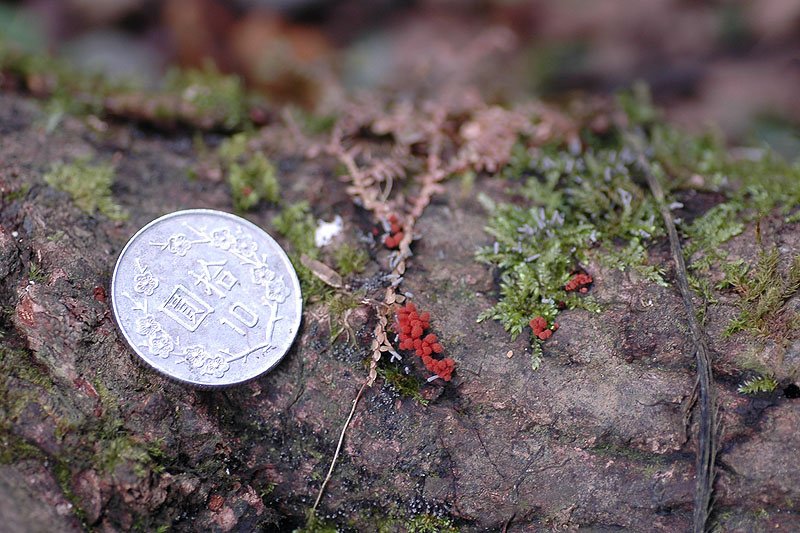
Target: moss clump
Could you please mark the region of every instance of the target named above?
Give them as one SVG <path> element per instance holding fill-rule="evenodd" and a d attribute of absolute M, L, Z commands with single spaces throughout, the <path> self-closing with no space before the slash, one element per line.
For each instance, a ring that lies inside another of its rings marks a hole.
<path fill-rule="evenodd" d="M 86 512 L 82 509 L 80 499 L 74 493 L 72 489 L 72 473 L 67 461 L 60 460 L 53 463 L 53 474 L 66 499 L 73 505 L 73 511 L 84 527 L 87 528 L 86 519 Z"/>
<path fill-rule="evenodd" d="M 688 258 L 695 258 L 689 265 L 694 270 L 704 270 L 725 255 L 718 251 L 718 246 L 741 232 L 746 223 L 777 209 L 790 220 L 800 216 L 796 209 L 800 201 L 800 161 L 789 162 L 767 147 L 729 150 L 720 136 L 709 133 L 698 136 L 689 135 L 661 121 L 660 113 L 653 107 L 647 87 L 640 84 L 619 96 L 620 107 L 625 111 L 631 127 L 645 131 L 648 140 L 647 152 L 658 172 L 669 178 L 667 185 L 674 190 L 686 188 L 723 193 L 726 197 L 724 202 L 708 211 L 683 228 L 683 232 L 688 241 L 684 249 Z"/>
<path fill-rule="evenodd" d="M 288 240 L 295 252 L 314 258 L 318 255 L 314 240 L 314 233 L 316 226 L 309 203 L 305 201 L 301 201 L 296 203 L 285 206 L 279 215 L 273 218 L 272 223 L 276 230 Z"/>
<path fill-rule="evenodd" d="M 353 274 L 360 273 L 364 270 L 369 259 L 368 253 L 363 249 L 351 245 L 347 243 L 343 243 L 334 250 L 333 257 L 337 268 L 337 272 L 343 276 L 348 276 Z"/>
<path fill-rule="evenodd" d="M 428 514 L 424 514 L 413 517 L 405 523 L 405 527 L 408 533 L 457 533 L 459 530 L 453 525 L 452 521 L 446 518 Z"/>
<path fill-rule="evenodd" d="M 261 200 L 275 204 L 280 200 L 280 186 L 277 180 L 275 167 L 262 152 L 248 153 L 248 135 L 244 133 L 238 133 L 226 139 L 219 147 L 217 151 L 223 171 L 227 177 L 231 190 L 235 209 L 240 212 L 249 210 L 256 206 Z"/>
<path fill-rule="evenodd" d="M 304 527 L 293 530 L 293 533 L 336 533 L 340 530 L 332 525 L 327 523 L 316 515 L 313 509 L 309 509 L 306 514 L 306 523 Z"/>
<path fill-rule="evenodd" d="M 27 459 L 42 458 L 45 454 L 35 446 L 27 442 L 21 438 L 8 432 L 0 425 L 0 459 L 0 464 L 12 464 Z"/>
<path fill-rule="evenodd" d="M 565 285 L 573 274 L 588 263 L 593 253 L 607 265 L 624 270 L 632 269 L 654 282 L 664 283 L 661 269 L 648 262 L 646 244 L 663 233 L 654 204 L 633 178 L 632 167 L 635 163 L 633 152 L 626 150 L 589 150 L 580 156 L 550 148 L 516 155 L 514 175 L 505 174 L 520 181 L 514 191 L 523 202 L 497 204 L 484 200 L 491 214 L 486 231 L 495 238 L 495 243 L 480 250 L 477 256 L 479 260 L 500 268 L 501 296 L 497 304 L 480 315 L 479 320 L 498 319 L 515 338 L 536 315 L 552 321 L 561 307 L 597 310 L 597 305 L 589 298 L 565 291 Z"/>
<path fill-rule="evenodd" d="M 136 476 L 144 477 L 150 472 L 161 473 L 165 468 L 157 462 L 163 458 L 163 453 L 157 444 L 144 444 L 123 433 L 115 438 L 101 441 L 101 453 L 96 457 L 97 465 L 101 471 L 113 474 L 117 466 L 126 463 L 130 464 Z"/>
<path fill-rule="evenodd" d="M 246 121 L 246 94 L 242 80 L 238 76 L 225 75 L 220 72 L 213 63 L 209 62 L 200 69 L 174 69 L 168 72 L 165 78 L 165 87 L 167 91 L 178 94 L 182 101 L 190 105 L 200 114 L 219 117 L 222 125 L 228 129 L 235 129 L 242 126 Z M 171 110 L 164 110 L 166 114 Z"/>
<path fill-rule="evenodd" d="M 429 402 L 422 396 L 420 391 L 423 384 L 416 376 L 405 374 L 402 370 L 392 363 L 384 363 L 382 360 L 378 367 L 378 375 L 385 380 L 383 381 L 403 397 L 410 398 L 416 401 L 422 405 L 427 405 Z"/>
<path fill-rule="evenodd" d="M 260 151 L 254 155 L 243 164 L 235 162 L 231 164 L 228 170 L 228 178 L 233 198 L 235 210 L 245 211 L 254 207 L 262 200 L 271 203 L 277 203 L 280 197 L 280 187 L 276 177 L 275 167 L 271 163 Z"/>
<path fill-rule="evenodd" d="M 765 375 L 750 379 L 741 384 L 737 389 L 739 393 L 750 395 L 760 393 L 769 393 L 774 391 L 778 385 L 777 381 L 772 376 Z"/>
<path fill-rule="evenodd" d="M 38 264 L 31 262 L 29 269 L 28 279 L 33 282 L 40 283 L 44 282 L 47 278 L 47 274 L 43 270 Z"/>
<path fill-rule="evenodd" d="M 650 169 L 671 196 L 681 189 L 698 189 L 725 194 L 725 201 L 681 228 L 693 286 L 709 301 L 714 299 L 710 281 L 703 276 L 711 267 L 727 259 L 721 245 L 744 230 L 745 224 L 777 209 L 789 220 L 800 219 L 800 162 L 792 165 L 765 148 L 731 153 L 715 135 L 689 136 L 663 123 L 657 110 L 652 106 L 646 86 L 638 85 L 618 98 L 628 122 L 601 137 L 583 131 L 587 147 L 580 154 L 558 147 L 528 148 L 522 142 L 516 147 L 508 165 L 498 174 L 517 183 L 512 192 L 517 195 L 513 202 L 501 204 L 487 202 L 491 216 L 487 229 L 497 242 L 479 251 L 477 258 L 500 269 L 500 301 L 478 319 L 497 318 L 514 337 L 523 331 L 531 318 L 541 316 L 551 322 L 560 307 L 595 308 L 590 300 L 565 293 L 562 287 L 570 275 L 593 258 L 606 267 L 634 270 L 649 280 L 664 285 L 662 268 L 648 261 L 647 246 L 663 234 L 660 219 L 648 191 L 640 183 L 637 160 L 640 149 L 648 159 Z M 746 302 L 752 306 L 734 325 L 735 329 L 752 325 L 762 331 L 792 291 L 792 280 Z M 534 359 L 540 353 L 535 339 Z"/>
<path fill-rule="evenodd" d="M 93 164 L 83 158 L 69 163 L 56 163 L 44 177 L 45 181 L 51 186 L 68 193 L 79 208 L 88 214 L 92 215 L 99 212 L 113 220 L 124 220 L 128 216 L 124 209 L 113 201 L 111 189 L 114 179 L 114 167 L 109 164 Z"/>
<path fill-rule="evenodd" d="M 800 289 L 800 255 L 795 256 L 786 274 L 782 275 L 779 271 L 780 252 L 776 247 L 769 250 L 762 250 L 755 265 L 749 268 L 742 260 L 725 264 L 725 277 L 719 288 L 730 287 L 739 294 L 740 298 L 738 303 L 739 313 L 729 324 L 725 331 L 726 336 L 741 331 L 748 331 L 754 334 L 767 335 L 785 329 L 779 317 L 785 302 Z"/>
<path fill-rule="evenodd" d="M 315 244 L 314 239 L 316 224 L 309 205 L 305 200 L 284 207 L 280 214 L 273 219 L 272 223 L 275 229 L 288 240 L 291 245 L 289 256 L 300 280 L 304 302 L 319 300 L 324 300 L 332 294 L 332 289 L 321 280 L 309 269 L 302 264 L 300 260 L 301 256 L 305 255 L 313 259 L 318 259 L 319 251 Z"/>
<path fill-rule="evenodd" d="M 348 342 L 354 342 L 355 338 L 355 334 L 348 322 L 349 312 L 359 306 L 363 297 L 362 292 L 350 293 L 342 291 L 331 291 L 325 299 L 327 307 L 330 325 L 330 341 L 332 343 L 344 333 Z"/>
<path fill-rule="evenodd" d="M 16 350 L 0 347 L 0 375 L 7 379 L 15 378 L 41 387 L 47 391 L 53 390 L 54 386 L 53 380 L 47 373 L 45 369 L 41 368 L 34 363 L 32 354 L 25 350 Z"/>

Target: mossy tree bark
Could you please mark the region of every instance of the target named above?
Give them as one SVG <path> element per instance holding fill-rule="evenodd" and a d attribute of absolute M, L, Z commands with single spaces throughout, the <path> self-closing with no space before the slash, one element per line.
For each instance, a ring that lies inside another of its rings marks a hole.
<path fill-rule="evenodd" d="M 33 531 L 158 529 L 239 531 L 286 530 L 303 523 L 329 465 L 341 426 L 364 379 L 375 317 L 365 305 L 347 316 L 355 336 L 330 342 L 331 325 L 324 306 L 310 306 L 294 348 L 274 372 L 245 386 L 222 391 L 198 391 L 171 382 L 138 364 L 114 327 L 107 300 L 110 273 L 119 250 L 139 227 L 161 214 L 188 207 L 233 208 L 228 185 L 208 177 L 189 177 L 198 157 L 189 132 L 164 134 L 120 121 L 103 126 L 70 117 L 53 133 L 44 132 L 45 111 L 38 102 L 12 94 L 0 96 L 0 190 L 0 297 L 3 310 L 0 343 L 1 514 L 7 525 Z M 487 177 L 465 195 L 462 183 L 450 182 L 417 222 L 420 235 L 403 282 L 419 306 L 431 312 L 434 328 L 458 367 L 453 382 L 422 385 L 427 406 L 406 397 L 382 380 L 366 391 L 348 431 L 343 453 L 319 509 L 324 518 L 346 528 L 375 531 L 378 524 L 399 530 L 421 518 L 444 517 L 465 531 L 494 530 L 524 531 L 547 527 L 680 531 L 691 527 L 696 450 L 685 414 L 695 381 L 692 342 L 681 319 L 684 308 L 677 290 L 593 264 L 593 292 L 603 312 L 563 311 L 539 371 L 530 370 L 529 341 L 523 336 L 512 342 L 497 322 L 475 323 L 476 316 L 497 298 L 493 273 L 474 261 L 475 250 L 489 241 L 480 230 L 487 221 L 476 192 L 502 198 L 504 183 Z M 715 382 L 724 432 L 720 444 L 714 515 L 726 529 L 789 528 L 800 520 L 800 475 L 795 467 L 800 406 L 780 390 L 753 398 L 737 394 L 741 360 L 753 346 L 746 335 L 723 337 L 725 326 L 737 312 L 733 298 L 709 306 L 705 318 L 714 358 Z M 286 201 L 309 200 L 317 217 L 343 216 L 346 235 L 368 232 L 372 224 L 335 178 L 335 160 L 279 156 L 275 161 Z M 113 162 L 117 170 L 112 195 L 130 216 L 124 222 L 82 212 L 67 194 L 46 185 L 43 176 L 56 163 L 83 157 Z M 800 250 L 798 227 L 774 216 L 760 224 L 760 240 L 795 253 Z M 753 259 L 759 254 L 755 226 L 725 244 L 739 257 Z M 381 285 L 378 266 L 388 252 L 378 245 L 360 282 L 367 290 Z M 277 208 L 262 205 L 247 216 L 270 232 Z M 666 240 L 649 249 L 651 260 L 670 268 Z M 684 202 L 695 214 L 709 206 L 709 197 L 693 193 Z M 800 352 L 793 346 L 784 356 L 786 365 L 795 364 Z M 422 376 L 421 365 L 408 359 L 410 373 Z"/>

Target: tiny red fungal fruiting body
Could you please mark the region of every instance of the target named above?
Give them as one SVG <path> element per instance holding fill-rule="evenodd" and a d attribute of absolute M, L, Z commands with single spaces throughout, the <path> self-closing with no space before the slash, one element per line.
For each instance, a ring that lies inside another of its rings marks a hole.
<path fill-rule="evenodd" d="M 435 359 L 433 354 L 442 354 L 445 350 L 434 333 L 424 333 L 430 326 L 430 314 L 426 312 L 419 313 L 414 303 L 409 302 L 397 310 L 395 329 L 399 338 L 399 349 L 404 350 L 413 350 L 421 359 L 426 368 L 446 381 L 450 381 L 455 367 L 455 361 L 451 358 Z"/>
<path fill-rule="evenodd" d="M 593 281 L 593 277 L 585 273 L 578 273 L 573 275 L 571 279 L 564 285 L 564 290 L 568 292 L 578 290 L 579 292 L 584 294 L 588 292 L 588 287 Z"/>
<path fill-rule="evenodd" d="M 384 241 L 383 240 L 385 246 L 390 249 L 397 249 L 404 238 L 404 234 L 402 230 L 402 226 L 397 216 L 393 214 L 388 217 L 389 227 L 389 234 L 385 236 Z"/>
<path fill-rule="evenodd" d="M 559 327 L 558 323 L 555 323 L 549 328 L 546 320 L 542 316 L 537 316 L 529 322 L 535 336 L 541 340 L 548 340 Z"/>

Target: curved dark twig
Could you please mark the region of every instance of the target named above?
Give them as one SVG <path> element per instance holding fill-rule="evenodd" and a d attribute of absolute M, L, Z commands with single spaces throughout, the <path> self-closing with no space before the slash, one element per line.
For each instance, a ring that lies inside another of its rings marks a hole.
<path fill-rule="evenodd" d="M 711 361 L 702 326 L 698 320 L 692 300 L 692 293 L 689 286 L 687 270 L 681 246 L 675 224 L 660 183 L 654 175 L 642 151 L 638 149 L 638 162 L 659 209 L 669 236 L 671 254 L 675 263 L 677 284 L 680 291 L 686 312 L 689 328 L 695 348 L 699 394 L 698 403 L 700 410 L 698 441 L 698 449 L 696 459 L 696 477 L 693 518 L 693 533 L 702 533 L 706 531 L 709 518 L 714 479 L 714 465 L 716 453 L 716 414 Z"/>

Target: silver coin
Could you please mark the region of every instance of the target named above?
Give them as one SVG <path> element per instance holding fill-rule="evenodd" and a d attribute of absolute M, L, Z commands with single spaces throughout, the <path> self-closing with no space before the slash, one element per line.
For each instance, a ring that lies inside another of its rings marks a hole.
<path fill-rule="evenodd" d="M 272 237 L 252 223 L 231 214 L 207 209 L 196 209 L 171 213 L 152 221 L 136 233 L 122 250 L 113 273 L 111 288 L 112 309 L 119 328 L 129 345 L 145 362 L 156 370 L 179 381 L 203 387 L 228 386 L 250 380 L 272 369 L 289 350 L 298 331 L 302 312 L 302 299 L 298 278 L 286 254 Z"/>

